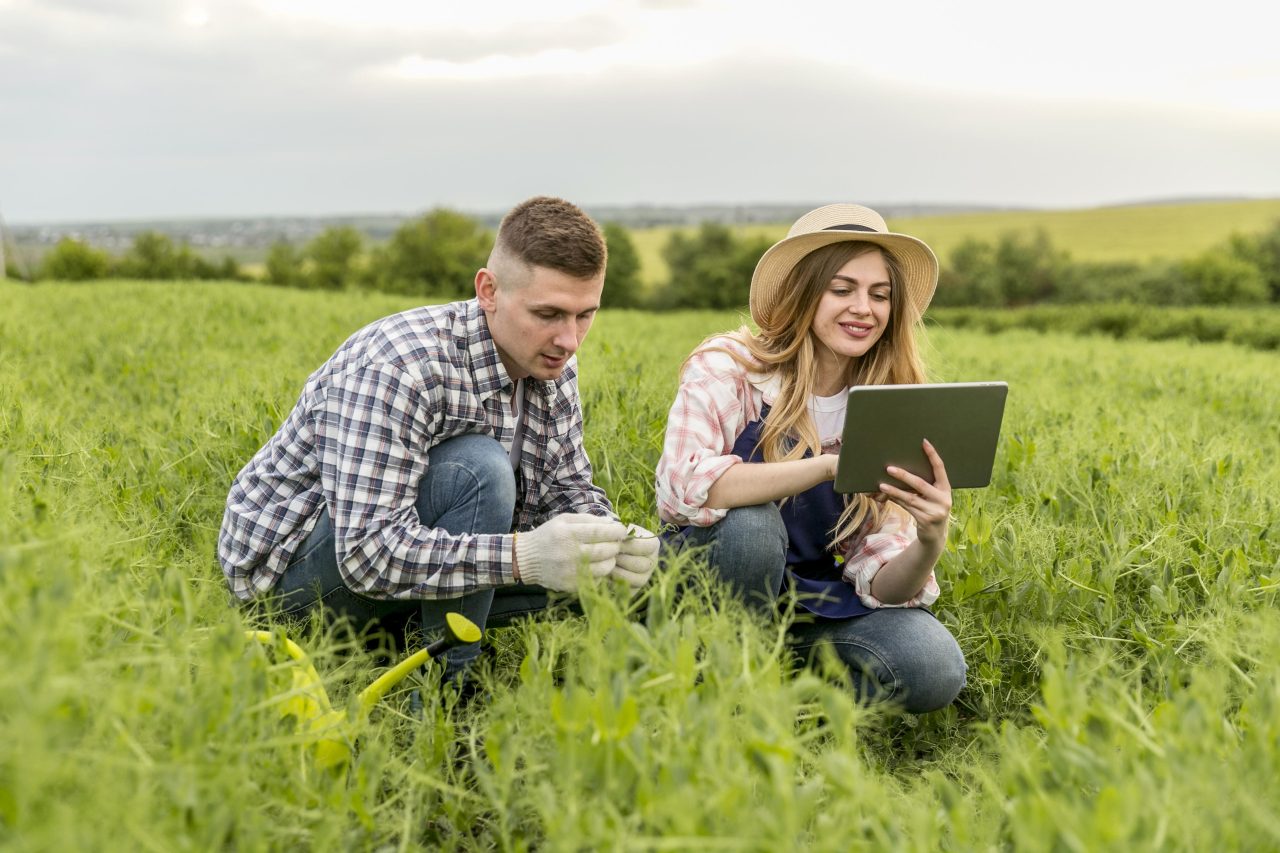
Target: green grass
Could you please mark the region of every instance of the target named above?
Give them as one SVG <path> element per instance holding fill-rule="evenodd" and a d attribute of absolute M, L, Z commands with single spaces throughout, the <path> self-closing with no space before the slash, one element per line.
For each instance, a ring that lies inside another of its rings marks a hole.
<path fill-rule="evenodd" d="M 946 264 L 953 249 L 967 237 L 992 242 L 1007 231 L 1028 232 L 1043 229 L 1056 247 L 1067 250 L 1079 261 L 1149 261 L 1157 258 L 1178 259 L 1193 256 L 1227 239 L 1233 233 L 1260 233 L 1280 219 L 1280 199 L 1098 208 L 1073 210 L 967 214 L 892 219 L 889 227 L 924 239 Z M 673 228 L 655 227 L 632 232 L 641 258 L 643 280 L 651 287 L 667 279 L 668 271 L 660 253 Z M 785 235 L 789 224 L 744 226 L 734 230 L 740 236 L 763 236 L 776 240 Z"/>
<path fill-rule="evenodd" d="M 229 603 L 212 553 L 228 483 L 289 410 L 306 375 L 360 324 L 411 304 L 391 297 L 294 292 L 255 286 L 115 283 L 0 287 L 0 788 L 0 845 L 8 849 L 447 849 L 558 850 L 811 849 L 1248 850 L 1280 847 L 1280 628 L 1274 611 L 1279 583 L 1280 377 L 1276 354 L 1222 344 L 1080 338 L 1051 333 L 932 328 L 928 346 L 937 379 L 1007 379 L 1012 391 L 991 488 L 958 494 L 952 536 L 940 568 L 939 616 L 957 636 L 971 666 L 969 684 L 954 707 L 925 717 L 883 717 L 854 706 L 836 670 L 798 670 L 779 644 L 779 626 L 756 621 L 716 595 L 676 597 L 675 578 L 702 578 L 688 560 L 666 566 L 640 603 L 611 588 L 584 596 L 585 614 L 491 633 L 497 656 L 484 673 L 492 698 L 466 707 L 429 688 L 424 719 L 409 717 L 405 688 L 387 698 L 365 728 L 349 775 L 317 774 L 272 701 L 288 688 L 284 668 L 242 638 L 249 617 Z M 606 312 L 582 352 L 588 446 L 602 482 L 627 518 L 653 524 L 652 471 L 680 360 L 704 334 L 736 324 L 732 315 Z M 299 632 L 339 706 L 378 673 L 378 661 L 333 634 Z"/>

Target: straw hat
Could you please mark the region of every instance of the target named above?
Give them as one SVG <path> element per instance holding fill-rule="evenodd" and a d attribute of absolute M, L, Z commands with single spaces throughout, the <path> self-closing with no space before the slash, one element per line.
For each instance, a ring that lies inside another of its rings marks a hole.
<path fill-rule="evenodd" d="M 784 238 L 765 252 L 755 268 L 750 287 L 750 312 L 755 323 L 776 305 L 787 277 L 801 259 L 818 248 L 846 241 L 865 241 L 883 246 L 897 261 L 903 275 L 906 295 L 921 315 L 930 302 L 938 281 L 939 267 L 933 251 L 922 241 L 908 235 L 890 232 L 883 218 L 875 210 L 856 204 L 832 204 L 810 211 L 797 220 Z"/>

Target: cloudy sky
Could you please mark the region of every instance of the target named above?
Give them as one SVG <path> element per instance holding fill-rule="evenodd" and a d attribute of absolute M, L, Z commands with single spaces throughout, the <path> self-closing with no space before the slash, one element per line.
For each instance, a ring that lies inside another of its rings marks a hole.
<path fill-rule="evenodd" d="M 476 212 L 500 210 L 533 193 L 552 193 L 586 204 L 833 201 L 968 203 L 1065 207 L 1198 195 L 1280 196 L 1280 51 L 1258 0 L 1205 3 L 1078 0 L 1071 3 L 905 0 L 819 2 L 734 0 L 475 0 L 0 0 L 0 213 L 11 223 L 124 218 L 277 214 L 411 213 L 442 204 Z"/>

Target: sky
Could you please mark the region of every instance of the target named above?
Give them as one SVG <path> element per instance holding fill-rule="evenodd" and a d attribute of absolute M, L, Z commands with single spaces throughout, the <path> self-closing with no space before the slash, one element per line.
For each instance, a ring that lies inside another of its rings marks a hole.
<path fill-rule="evenodd" d="M 816 2 L 733 0 L 475 0 L 469 3 L 416 0 L 0 0 L 0 215 L 11 223 L 272 215 L 409 214 L 440 206 L 499 213 L 530 194 L 553 193 L 585 205 L 830 202 L 972 204 L 1058 208 L 1199 196 L 1280 197 L 1280 54 L 1263 4 L 1253 0 L 1058 3 L 914 0 Z"/>

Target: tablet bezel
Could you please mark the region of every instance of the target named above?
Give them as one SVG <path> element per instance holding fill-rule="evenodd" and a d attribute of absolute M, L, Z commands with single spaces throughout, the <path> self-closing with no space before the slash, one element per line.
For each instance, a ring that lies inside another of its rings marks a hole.
<path fill-rule="evenodd" d="M 842 493 L 877 493 L 880 482 L 903 486 L 884 470 L 889 465 L 900 467 L 933 482 L 932 470 L 922 446 L 922 439 L 929 438 L 944 462 L 952 488 L 980 488 L 989 485 L 1009 386 L 1002 381 L 905 385 L 857 386 L 849 391 L 840 457 L 833 488 Z"/>

